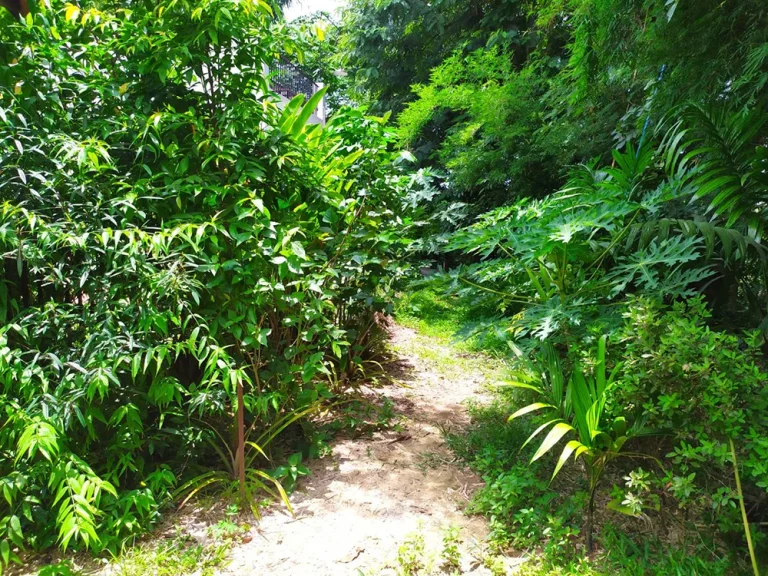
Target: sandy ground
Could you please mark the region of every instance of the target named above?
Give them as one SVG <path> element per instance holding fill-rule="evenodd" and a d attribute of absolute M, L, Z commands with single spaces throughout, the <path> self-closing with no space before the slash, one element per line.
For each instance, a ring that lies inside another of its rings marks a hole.
<path fill-rule="evenodd" d="M 372 438 L 340 440 L 334 444 L 331 455 L 311 463 L 312 474 L 292 496 L 295 518 L 283 509 L 274 508 L 263 517 L 252 540 L 232 551 L 230 564 L 218 573 L 222 575 L 257 575 L 330 576 L 370 574 L 395 574 L 394 565 L 398 547 L 408 535 L 418 532 L 424 536 L 427 550 L 438 551 L 446 526 L 460 526 L 462 542 L 462 573 L 488 574 L 480 564 L 483 540 L 486 534 L 485 519 L 463 515 L 462 511 L 471 495 L 483 483 L 476 475 L 456 462 L 443 440 L 442 431 L 465 425 L 468 419 L 463 403 L 467 398 L 482 396 L 483 372 L 469 370 L 452 377 L 444 376 L 426 361 L 405 352 L 388 369 L 407 387 L 389 386 L 382 392 L 394 402 L 396 411 L 406 417 L 401 430 L 375 434 Z M 392 325 L 392 342 L 395 348 L 408 351 L 410 340 L 419 337 L 410 329 Z"/>

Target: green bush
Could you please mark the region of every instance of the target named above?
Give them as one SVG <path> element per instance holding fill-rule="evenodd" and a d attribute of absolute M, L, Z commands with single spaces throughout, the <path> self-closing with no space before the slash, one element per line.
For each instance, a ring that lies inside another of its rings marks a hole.
<path fill-rule="evenodd" d="M 488 540 L 492 549 L 502 551 L 539 550 L 539 554 L 524 565 L 521 573 L 535 575 L 574 574 L 604 574 L 639 575 L 652 574 L 719 575 L 732 574 L 736 568 L 733 559 L 723 552 L 709 534 L 692 531 L 688 541 L 670 543 L 669 536 L 655 530 L 649 530 L 645 520 L 629 520 L 643 523 L 644 529 L 635 533 L 627 533 L 627 518 L 609 510 L 600 515 L 608 521 L 602 527 L 597 537 L 598 547 L 590 559 L 583 558 L 579 546 L 584 511 L 588 496 L 586 480 L 571 468 L 564 469 L 553 483 L 549 482 L 554 461 L 537 461 L 528 466 L 526 457 L 533 449 L 519 450 L 531 430 L 525 420 L 507 422 L 509 411 L 519 403 L 511 397 L 498 396 L 492 405 L 471 407 L 472 423 L 465 433 L 448 436 L 448 442 L 453 450 L 484 478 L 485 485 L 476 492 L 468 509 L 471 513 L 480 513 L 489 517 L 491 532 Z M 637 492 L 637 484 L 631 488 Z"/>
<path fill-rule="evenodd" d="M 185 488 L 193 491 L 234 476 L 237 469 L 235 411 L 244 407 L 249 487 L 281 491 L 264 472 L 270 440 L 324 397 L 344 392 L 354 374 L 364 368 L 378 313 L 389 310 L 392 293 L 403 271 L 401 209 L 408 179 L 402 174 L 384 121 L 345 107 L 323 127 L 306 124 L 320 94 L 303 106 L 300 97 L 279 111 L 263 69 L 282 54 L 294 54 L 303 40 L 277 21 L 266 1 L 205 0 L 131 4 L 131 10 L 87 2 L 77 6 L 54 0 L 18 22 L 0 8 L 0 239 L 4 260 L 0 290 L 0 415 L 0 567 L 24 548 L 75 547 L 115 550 L 126 538 L 150 528 L 178 482 L 204 473 Z"/>
<path fill-rule="evenodd" d="M 664 482 L 681 506 L 693 506 L 727 530 L 741 530 L 737 496 L 733 487 L 733 472 L 729 441 L 734 441 L 742 470 L 742 479 L 750 487 L 745 496 L 756 505 L 768 497 L 768 377 L 761 367 L 763 340 L 759 333 L 750 333 L 743 337 L 713 330 L 706 324 L 711 315 L 701 297 L 680 302 L 667 309 L 641 298 L 628 307 L 626 325 L 621 335 L 624 361 L 620 384 L 614 389 L 612 405 L 635 411 L 648 425 L 665 435 L 661 438 L 666 475 Z"/>
<path fill-rule="evenodd" d="M 577 489 L 575 494 L 559 492 L 550 488 L 549 475 L 546 464 L 538 461 L 529 466 L 520 450 L 532 429 L 523 421 L 507 421 L 512 404 L 510 398 L 500 398 L 488 406 L 471 406 L 472 424 L 465 434 L 448 436 L 448 444 L 463 459 L 483 478 L 485 485 L 476 492 L 468 508 L 468 512 L 485 514 L 489 519 L 491 531 L 490 542 L 494 549 L 503 549 L 509 546 L 520 549 L 541 545 L 552 557 L 562 558 L 569 557 L 575 552 L 573 536 L 579 533 L 578 520 L 586 502 L 586 492 Z M 577 483 L 576 488 L 587 487 Z"/>

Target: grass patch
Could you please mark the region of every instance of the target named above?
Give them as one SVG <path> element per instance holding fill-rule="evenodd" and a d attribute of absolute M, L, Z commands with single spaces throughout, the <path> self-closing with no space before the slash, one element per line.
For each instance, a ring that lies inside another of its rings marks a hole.
<path fill-rule="evenodd" d="M 218 542 L 204 545 L 180 538 L 157 546 L 146 545 L 135 548 L 117 559 L 114 573 L 120 576 L 142 576 L 148 574 L 159 576 L 175 576 L 183 574 L 190 574 L 198 570 L 201 576 L 213 575 L 214 569 L 224 564 L 231 545 L 227 543 Z"/>
<path fill-rule="evenodd" d="M 395 312 L 396 320 L 402 325 L 416 330 L 424 337 L 438 340 L 445 344 L 451 344 L 458 352 L 483 352 L 487 354 L 503 354 L 509 351 L 503 335 L 492 325 L 498 325 L 498 317 L 493 310 L 486 306 L 480 307 L 474 306 L 471 299 L 446 295 L 437 286 L 428 286 L 401 294 Z"/>
<path fill-rule="evenodd" d="M 229 519 L 223 519 L 218 522 L 196 532 L 190 532 L 180 526 L 175 526 L 175 534 L 171 537 L 160 535 L 147 538 L 132 546 L 127 546 L 109 562 L 108 573 L 115 576 L 182 576 L 186 575 L 205 576 L 212 576 L 217 569 L 226 565 L 229 553 L 233 547 L 248 537 L 249 526 L 236 523 Z M 38 576 L 82 576 L 99 572 L 105 560 L 98 561 L 88 557 L 83 565 L 78 565 L 78 559 L 70 557 L 41 568 Z"/>
<path fill-rule="evenodd" d="M 427 287 L 401 295 L 395 314 L 399 324 L 416 332 L 414 337 L 394 345 L 394 350 L 399 353 L 418 357 L 428 365 L 431 370 L 448 379 L 456 379 L 478 372 L 490 383 L 500 380 L 504 370 L 504 356 L 509 349 L 504 340 L 499 336 L 480 329 L 480 324 L 489 320 L 488 310 L 474 310 L 467 299 L 447 296 L 434 287 Z"/>
<path fill-rule="evenodd" d="M 247 531 L 247 527 L 239 525 L 229 520 L 221 520 L 208 527 L 202 537 L 194 538 L 177 527 L 176 537 L 159 543 L 149 542 L 127 550 L 113 561 L 113 573 L 119 576 L 142 576 L 148 574 L 159 576 L 174 576 L 194 573 L 203 576 L 211 576 L 215 569 L 222 566 L 226 563 L 229 551 L 242 540 Z"/>
<path fill-rule="evenodd" d="M 419 357 L 434 372 L 449 380 L 458 379 L 472 373 L 481 373 L 487 380 L 496 379 L 502 374 L 503 362 L 498 357 L 489 356 L 479 357 L 479 353 L 473 352 L 460 352 L 445 341 L 441 341 L 433 337 L 426 336 L 419 332 L 405 342 L 399 342 L 393 345 L 393 350 L 400 354 Z"/>

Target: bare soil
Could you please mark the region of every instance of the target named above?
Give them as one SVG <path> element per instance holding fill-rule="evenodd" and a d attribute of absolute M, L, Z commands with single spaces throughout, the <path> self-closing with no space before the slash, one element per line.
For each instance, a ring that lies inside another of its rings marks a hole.
<path fill-rule="evenodd" d="M 395 362 L 387 368 L 402 385 L 379 390 L 393 402 L 395 410 L 406 417 L 400 429 L 377 433 L 370 437 L 338 440 L 332 447 L 332 454 L 309 465 L 312 473 L 292 496 L 295 518 L 283 508 L 274 507 L 263 516 L 251 541 L 234 549 L 228 566 L 220 571 L 220 575 L 258 575 L 331 576 L 369 574 L 393 574 L 398 547 L 408 535 L 417 532 L 423 535 L 427 550 L 440 550 L 444 529 L 452 524 L 461 528 L 462 573 L 488 574 L 480 561 L 487 524 L 483 518 L 464 515 L 462 511 L 472 494 L 483 483 L 477 476 L 457 462 L 444 442 L 444 431 L 464 426 L 468 421 L 464 400 L 482 396 L 483 370 L 464 370 L 448 377 L 431 362 L 409 352 L 411 341 L 420 337 L 412 330 L 393 324 L 391 334 L 394 350 L 403 350 Z M 442 356 L 456 353 L 445 347 L 439 351 Z"/>

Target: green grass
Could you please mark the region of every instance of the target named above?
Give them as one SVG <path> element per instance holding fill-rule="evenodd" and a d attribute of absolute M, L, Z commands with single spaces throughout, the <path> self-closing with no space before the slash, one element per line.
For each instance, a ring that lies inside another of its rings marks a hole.
<path fill-rule="evenodd" d="M 132 549 L 129 553 L 119 558 L 116 563 L 115 573 L 120 576 L 139 576 L 150 574 L 157 576 L 174 576 L 192 573 L 199 569 L 201 576 L 213 575 L 214 569 L 222 565 L 230 548 L 229 544 L 221 543 L 203 545 L 180 540 L 175 540 L 155 547 L 145 546 Z"/>
<path fill-rule="evenodd" d="M 444 344 L 449 344 L 460 352 L 483 352 L 487 354 L 503 354 L 509 351 L 503 337 L 486 327 L 495 319 L 494 311 L 486 307 L 475 307 L 468 298 L 447 296 L 437 286 L 428 286 L 401 294 L 395 312 L 396 319 L 401 325 L 417 330 L 422 336 L 438 340 Z"/>
<path fill-rule="evenodd" d="M 503 372 L 503 363 L 500 359 L 489 356 L 480 359 L 477 352 L 468 352 L 462 353 L 445 342 L 418 332 L 415 336 L 405 341 L 396 343 L 393 348 L 397 353 L 418 357 L 434 372 L 449 380 L 459 379 L 469 374 L 480 373 L 489 384 L 499 380 Z"/>
<path fill-rule="evenodd" d="M 430 369 L 448 379 L 462 378 L 469 374 L 481 373 L 490 386 L 501 379 L 505 370 L 504 356 L 509 349 L 503 339 L 492 333 L 474 333 L 477 327 L 491 317 L 486 309 L 475 310 L 468 300 L 444 295 L 435 287 L 425 287 L 402 295 L 396 308 L 395 316 L 399 324 L 416 331 L 416 335 L 406 341 L 396 344 L 394 348 L 399 353 L 418 357 L 428 365 Z"/>
<path fill-rule="evenodd" d="M 115 576 L 182 576 L 195 574 L 197 576 L 212 576 L 218 568 L 223 567 L 227 562 L 228 553 L 244 534 L 244 528 L 228 520 L 222 520 L 206 529 L 205 536 L 198 541 L 180 527 L 176 526 L 176 534 L 171 538 L 158 536 L 126 548 L 111 560 L 109 573 Z M 39 572 L 39 576 L 79 576 L 95 572 L 92 566 L 86 570 L 76 566 L 72 559 L 65 559 L 60 562 L 43 567 Z"/>
<path fill-rule="evenodd" d="M 242 528 L 229 521 L 223 520 L 207 529 L 207 537 L 202 543 L 179 531 L 174 538 L 158 543 L 150 542 L 133 547 L 117 557 L 113 562 L 114 572 L 117 576 L 141 576 L 149 574 L 156 576 L 176 576 L 195 573 L 201 576 L 211 576 L 215 569 L 224 565 L 230 550 L 242 534 Z"/>

